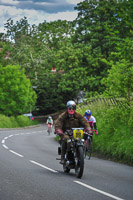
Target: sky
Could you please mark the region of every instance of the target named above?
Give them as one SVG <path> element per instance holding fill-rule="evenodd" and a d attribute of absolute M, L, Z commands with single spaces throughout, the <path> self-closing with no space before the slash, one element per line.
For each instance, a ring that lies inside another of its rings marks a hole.
<path fill-rule="evenodd" d="M 39 23 L 43 23 L 45 21 L 49 22 L 61 19 L 59 20 L 64 20 L 73 21 L 77 16 L 77 11 L 73 8 L 79 3 L 84 1 L 82 0 L 0 0 L 0 32 L 5 32 L 4 28 L 4 24 L 6 23 L 9 18 L 11 18 L 14 22 L 15 23 L 24 17 L 24 16 L 27 17 L 28 23 L 31 25 L 35 24 L 38 25 Z"/>

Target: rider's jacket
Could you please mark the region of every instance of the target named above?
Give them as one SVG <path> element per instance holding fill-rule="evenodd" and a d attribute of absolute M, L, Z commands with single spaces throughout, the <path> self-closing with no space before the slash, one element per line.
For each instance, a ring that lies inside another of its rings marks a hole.
<path fill-rule="evenodd" d="M 55 123 L 55 132 L 58 129 L 62 129 L 63 131 L 63 132 L 67 130 L 70 130 L 72 128 L 79 128 L 81 127 L 86 129 L 86 128 L 90 127 L 89 123 L 86 120 L 82 115 L 76 112 L 74 113 L 73 117 L 70 118 L 67 111 L 65 111 L 65 112 L 61 114 L 58 118 Z"/>
<path fill-rule="evenodd" d="M 89 120 L 88 119 L 85 115 L 84 117 L 89 123 L 92 129 L 94 125 L 94 128 L 97 129 L 96 122 L 96 120 L 94 116 L 91 116 Z"/>
<path fill-rule="evenodd" d="M 53 120 L 51 119 L 47 119 L 46 125 L 47 124 L 53 124 Z"/>

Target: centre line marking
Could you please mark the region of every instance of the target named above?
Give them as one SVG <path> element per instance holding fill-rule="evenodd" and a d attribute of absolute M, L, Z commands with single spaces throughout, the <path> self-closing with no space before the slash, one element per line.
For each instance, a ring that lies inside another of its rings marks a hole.
<path fill-rule="evenodd" d="M 7 149 L 10 149 L 5 145 L 3 143 L 3 147 Z"/>
<path fill-rule="evenodd" d="M 58 173 L 58 172 L 54 170 L 43 165 L 34 161 L 30 160 L 30 162 L 39 166 L 53 172 Z"/>
<path fill-rule="evenodd" d="M 10 152 L 20 157 L 25 157 L 23 155 L 19 154 L 16 152 L 12 150 L 9 150 Z"/>
<path fill-rule="evenodd" d="M 101 190 L 95 188 L 86 184 L 79 181 L 74 181 L 74 182 L 83 186 L 87 188 L 95 191 L 100 193 L 104 195 L 112 198 L 118 200 L 125 200 L 123 199 L 118 197 L 111 194 L 105 192 Z"/>
<path fill-rule="evenodd" d="M 12 137 L 14 135 L 10 135 L 7 137 Z"/>

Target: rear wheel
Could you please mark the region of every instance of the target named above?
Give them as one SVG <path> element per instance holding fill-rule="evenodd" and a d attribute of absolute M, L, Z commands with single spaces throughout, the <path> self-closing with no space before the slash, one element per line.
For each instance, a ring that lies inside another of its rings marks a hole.
<path fill-rule="evenodd" d="M 77 156 L 76 154 L 75 168 L 75 173 L 77 178 L 81 178 L 83 174 L 84 168 L 84 158 L 83 147 L 81 146 L 79 146 L 77 150 L 77 154 L 76 152 Z"/>

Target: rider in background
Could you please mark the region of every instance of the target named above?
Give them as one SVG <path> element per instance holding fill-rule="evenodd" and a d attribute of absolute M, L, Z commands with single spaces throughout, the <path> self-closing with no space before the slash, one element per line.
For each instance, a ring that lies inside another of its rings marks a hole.
<path fill-rule="evenodd" d="M 95 130 L 95 135 L 99 134 L 98 133 L 96 122 L 96 120 L 94 116 L 92 116 L 92 112 L 90 110 L 86 110 L 84 116 L 85 119 L 89 122 L 90 126 L 91 127 L 94 132 Z"/>
<path fill-rule="evenodd" d="M 53 124 L 53 120 L 51 116 L 49 116 L 46 122 L 46 124 L 51 126 L 52 129 Z"/>
<path fill-rule="evenodd" d="M 60 115 L 57 119 L 55 123 L 55 134 L 60 135 L 62 140 L 61 153 L 61 164 L 64 164 L 65 155 L 67 147 L 67 140 L 70 138 L 68 137 L 70 136 L 62 134 L 67 130 L 71 130 L 73 128 L 78 128 L 83 127 L 88 134 L 90 133 L 91 135 L 92 131 L 90 125 L 88 123 L 82 115 L 76 112 L 76 103 L 74 101 L 70 100 L 71 101 L 68 101 L 66 106 L 67 108 L 67 110 Z"/>

